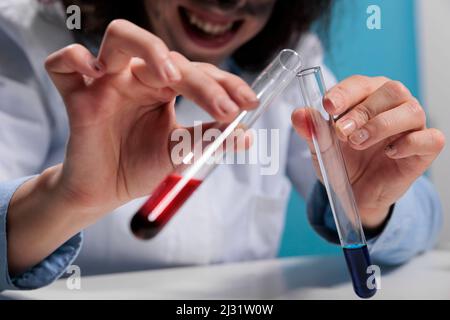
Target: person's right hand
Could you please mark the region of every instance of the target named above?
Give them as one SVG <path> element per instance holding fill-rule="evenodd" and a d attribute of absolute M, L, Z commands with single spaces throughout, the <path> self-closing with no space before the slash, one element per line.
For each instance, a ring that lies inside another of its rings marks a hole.
<path fill-rule="evenodd" d="M 117 20 L 109 24 L 97 59 L 82 45 L 71 45 L 49 56 L 45 65 L 50 76 L 62 96 L 68 113 L 70 132 L 65 158 L 62 164 L 49 168 L 39 175 L 30 179 L 17 189 L 10 201 L 7 216 L 8 269 L 11 275 L 20 274 L 40 262 L 79 231 L 95 223 L 108 212 L 133 199 L 151 193 L 156 184 L 173 169 L 170 157 L 170 133 L 178 127 L 175 117 L 174 98 L 180 94 L 200 105 L 220 122 L 228 122 L 243 108 L 250 108 L 257 105 L 255 94 L 243 80 L 208 64 L 191 62 L 178 53 L 171 52 L 159 38 L 127 21 Z"/>
<path fill-rule="evenodd" d="M 107 29 L 98 57 L 94 58 L 87 49 L 80 45 L 71 45 L 50 55 L 46 62 L 46 69 L 64 99 L 69 119 L 70 133 L 65 160 L 58 173 L 58 186 L 68 201 L 84 208 L 91 208 L 100 213 L 104 213 L 133 199 L 151 193 L 153 187 L 173 168 L 170 157 L 169 142 L 170 132 L 179 127 L 175 121 L 174 100 L 180 94 L 194 101 L 219 121 L 225 122 L 234 118 L 241 108 L 250 108 L 256 105 L 256 96 L 249 86 L 240 78 L 208 64 L 190 62 L 180 54 L 170 51 L 161 40 L 149 32 L 127 21 L 117 20 L 111 23 Z"/>

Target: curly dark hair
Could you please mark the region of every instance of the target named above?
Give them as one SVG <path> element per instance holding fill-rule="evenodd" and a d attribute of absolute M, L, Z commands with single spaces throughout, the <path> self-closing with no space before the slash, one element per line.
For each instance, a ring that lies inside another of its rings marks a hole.
<path fill-rule="evenodd" d="M 233 54 L 233 58 L 240 68 L 250 71 L 260 70 L 270 61 L 277 52 L 283 48 L 294 46 L 303 34 L 310 29 L 314 22 L 320 21 L 323 30 L 328 28 L 330 19 L 333 0 L 277 0 L 270 18 L 263 30 Z M 82 20 L 83 26 L 79 32 L 89 35 L 101 36 L 111 21 L 119 18 L 128 20 L 146 29 L 151 30 L 144 8 L 144 1 L 134 1 L 112 0 L 108 1 L 90 0 L 61 0 L 65 6 L 76 4 L 82 8 Z"/>

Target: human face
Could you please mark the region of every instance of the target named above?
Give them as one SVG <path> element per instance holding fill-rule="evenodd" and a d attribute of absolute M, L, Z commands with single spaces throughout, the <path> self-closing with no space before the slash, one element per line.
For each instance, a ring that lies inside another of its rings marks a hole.
<path fill-rule="evenodd" d="M 267 22 L 272 12 L 276 0 L 146 0 L 145 4 L 152 31 L 166 43 L 170 49 L 181 53 L 192 60 L 218 64 L 259 33 Z"/>

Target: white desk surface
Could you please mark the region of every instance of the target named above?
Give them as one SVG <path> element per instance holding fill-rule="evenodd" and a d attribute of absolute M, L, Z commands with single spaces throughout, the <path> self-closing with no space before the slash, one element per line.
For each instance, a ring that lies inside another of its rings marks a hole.
<path fill-rule="evenodd" d="M 96 276 L 81 276 L 81 290 L 69 290 L 66 285 L 66 279 L 59 280 L 50 286 L 35 291 L 6 291 L 0 294 L 0 299 L 204 299 L 355 299 L 343 256 L 335 257 L 304 257 L 258 261 L 221 265 L 177 268 Z M 374 299 L 450 299 L 450 251 L 434 251 L 418 257 L 409 263 L 391 270 L 382 267 L 381 288 Z"/>

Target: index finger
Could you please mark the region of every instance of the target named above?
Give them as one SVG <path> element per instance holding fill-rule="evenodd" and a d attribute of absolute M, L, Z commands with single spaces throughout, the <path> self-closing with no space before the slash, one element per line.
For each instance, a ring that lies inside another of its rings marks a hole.
<path fill-rule="evenodd" d="M 172 51 L 171 56 L 182 73 L 182 80 L 171 86 L 172 89 L 194 102 L 206 110 L 214 118 L 219 121 L 225 122 L 229 122 L 237 115 L 240 110 L 239 102 L 233 100 L 223 86 L 210 76 L 180 54 Z"/>
<path fill-rule="evenodd" d="M 109 25 L 106 32 L 99 52 L 98 59 L 105 67 L 107 73 L 115 73 L 119 72 L 129 64 L 131 58 L 138 57 L 144 60 L 152 71 L 159 76 L 159 80 L 163 82 L 171 82 L 180 80 L 181 74 L 171 59 L 169 53 L 170 51 L 162 40 L 148 31 L 137 26 L 132 23 L 125 20 L 114 20 Z"/>
<path fill-rule="evenodd" d="M 368 97 L 368 96 L 390 80 L 384 77 L 372 77 L 374 78 L 359 75 L 355 75 L 344 80 L 335 86 L 326 93 L 323 101 L 325 110 L 332 115 L 339 115 L 345 112 L 349 109 L 360 103 Z"/>

